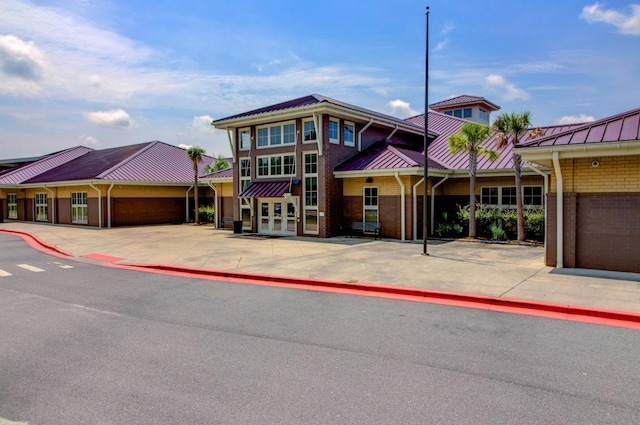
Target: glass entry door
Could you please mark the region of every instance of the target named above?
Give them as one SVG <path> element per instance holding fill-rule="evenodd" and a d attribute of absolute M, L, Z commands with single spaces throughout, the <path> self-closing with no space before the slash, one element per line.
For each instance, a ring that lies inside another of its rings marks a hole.
<path fill-rule="evenodd" d="M 296 235 L 296 224 L 297 220 L 294 199 L 282 198 L 262 198 L 258 200 L 260 214 L 259 218 L 258 233 L 262 234 L 283 235 Z"/>

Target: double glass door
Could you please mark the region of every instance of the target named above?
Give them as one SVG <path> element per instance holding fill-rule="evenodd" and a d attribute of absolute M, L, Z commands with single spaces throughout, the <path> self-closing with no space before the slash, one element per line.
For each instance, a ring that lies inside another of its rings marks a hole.
<path fill-rule="evenodd" d="M 260 213 L 258 227 L 258 233 L 262 234 L 283 235 L 296 235 L 296 210 L 293 199 L 277 198 L 270 199 L 268 198 L 259 199 L 259 209 Z"/>

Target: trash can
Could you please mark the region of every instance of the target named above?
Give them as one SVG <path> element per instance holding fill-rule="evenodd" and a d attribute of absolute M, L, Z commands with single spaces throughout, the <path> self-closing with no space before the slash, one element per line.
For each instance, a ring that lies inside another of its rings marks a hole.
<path fill-rule="evenodd" d="M 233 221 L 233 232 L 237 234 L 242 233 L 242 228 L 243 222 L 240 220 L 236 220 L 238 221 Z"/>

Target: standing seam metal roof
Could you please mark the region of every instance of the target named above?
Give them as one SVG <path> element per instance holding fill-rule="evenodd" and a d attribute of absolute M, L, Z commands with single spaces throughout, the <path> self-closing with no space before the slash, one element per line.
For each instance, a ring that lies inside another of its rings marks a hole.
<path fill-rule="evenodd" d="M 77 146 L 47 156 L 35 162 L 27 164 L 16 169 L 11 169 L 0 177 L 0 184 L 18 184 L 23 183 L 37 176 L 47 172 L 86 154 L 95 150 L 84 146 Z"/>

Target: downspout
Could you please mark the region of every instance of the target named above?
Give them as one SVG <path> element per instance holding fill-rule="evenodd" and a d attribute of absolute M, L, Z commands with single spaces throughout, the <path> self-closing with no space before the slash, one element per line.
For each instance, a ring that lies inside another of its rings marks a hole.
<path fill-rule="evenodd" d="M 406 230 L 405 232 L 406 220 L 405 211 L 406 209 L 405 204 L 406 200 L 405 199 L 405 186 L 400 178 L 397 170 L 394 175 L 401 188 L 401 239 L 402 241 L 406 240 Z"/>
<path fill-rule="evenodd" d="M 369 127 L 373 122 L 373 118 L 371 118 L 367 124 L 358 132 L 358 146 L 357 148 L 358 152 L 361 151 L 362 147 L 362 135 Z"/>
<path fill-rule="evenodd" d="M 314 124 L 316 131 L 316 138 L 318 150 L 318 156 L 323 156 L 323 147 L 322 132 L 319 123 L 318 117 L 314 112 L 313 116 Z M 296 146 L 297 148 L 297 144 L 296 142 Z"/>
<path fill-rule="evenodd" d="M 189 193 L 194 187 L 194 185 L 191 185 L 187 190 L 185 194 L 185 198 L 186 216 L 186 220 L 185 220 L 188 224 L 189 220 Z"/>
<path fill-rule="evenodd" d="M 102 194 L 100 190 L 94 184 L 90 182 L 89 186 L 98 192 L 98 208 L 99 222 L 99 226 L 97 227 L 101 228 L 103 227 L 102 216 L 102 209 L 103 211 L 102 204 Z"/>
<path fill-rule="evenodd" d="M 431 234 L 435 233 L 434 232 L 434 226 L 435 218 L 434 220 L 435 206 L 435 195 L 434 190 L 440 185 L 446 181 L 449 177 L 447 174 L 444 178 L 434 185 L 432 186 L 431 191 L 431 215 L 430 226 Z"/>
<path fill-rule="evenodd" d="M 107 222 L 107 228 L 111 228 L 111 222 L 112 218 L 111 209 L 111 191 L 115 185 L 116 184 L 112 183 L 109 188 L 107 192 L 107 215 L 108 213 Z"/>
<path fill-rule="evenodd" d="M 413 193 L 412 191 L 413 201 L 413 239 L 417 241 L 417 191 L 416 193 L 417 188 L 420 184 L 424 182 L 424 177 L 422 177 L 413 187 Z"/>
<path fill-rule="evenodd" d="M 235 128 L 232 134 L 232 130 L 227 129 L 227 135 L 232 154 L 234 164 L 235 163 L 237 163 L 237 155 L 235 147 L 235 143 L 233 133 L 235 132 Z"/>
<path fill-rule="evenodd" d="M 535 172 L 542 176 L 544 181 L 544 219 L 545 227 L 547 224 L 547 209 L 546 200 L 549 188 L 549 176 L 545 173 L 540 170 L 528 161 L 528 166 Z M 547 233 L 545 228 L 544 235 L 544 246 L 547 247 Z"/>
<path fill-rule="evenodd" d="M 398 125 L 396 125 L 394 129 L 389 135 L 389 136 L 386 137 L 386 141 L 389 141 L 398 130 Z"/>
<path fill-rule="evenodd" d="M 563 250 L 564 244 L 563 237 L 564 233 L 563 224 L 563 181 L 561 169 L 559 161 L 559 155 L 557 151 L 554 151 L 552 157 L 556 179 L 557 204 L 556 213 L 556 232 L 557 230 L 556 238 L 556 252 L 557 256 L 556 263 L 556 268 L 563 268 Z"/>
<path fill-rule="evenodd" d="M 51 206 L 52 220 L 52 224 L 56 224 L 56 218 L 55 213 L 56 209 L 55 200 L 55 193 L 45 185 L 43 185 L 43 188 L 48 191 L 51 195 Z"/>
<path fill-rule="evenodd" d="M 214 206 L 215 210 L 214 212 L 215 216 L 215 220 L 214 227 L 218 228 L 219 219 L 218 198 L 218 193 L 217 186 L 210 181 L 207 183 L 214 192 Z"/>

